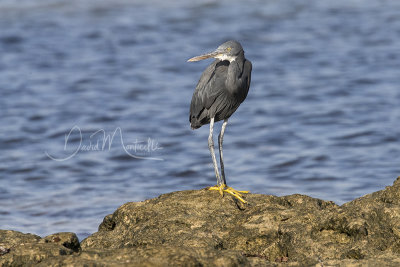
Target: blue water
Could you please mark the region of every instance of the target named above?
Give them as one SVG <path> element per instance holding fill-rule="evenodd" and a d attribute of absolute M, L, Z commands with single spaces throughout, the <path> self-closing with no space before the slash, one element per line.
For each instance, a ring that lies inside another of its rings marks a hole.
<path fill-rule="evenodd" d="M 208 126 L 192 132 L 188 120 L 188 111 L 192 93 L 202 71 L 210 61 L 187 63 L 188 58 L 214 49 L 225 40 L 235 39 L 240 41 L 253 65 L 252 83 L 248 97 L 229 121 L 224 140 L 224 151 L 227 179 L 230 186 L 258 193 L 280 195 L 298 193 L 333 201 L 340 204 L 390 185 L 400 173 L 400 48 L 400 2 L 371 0 L 309 1 L 196 1 L 78 1 L 22 1 L 2 0 L 0 7 L 0 229 L 12 229 L 44 235 L 61 231 L 74 231 L 82 238 L 96 231 L 103 217 L 127 201 L 139 201 L 172 191 L 204 188 L 216 183 L 207 144 Z"/>

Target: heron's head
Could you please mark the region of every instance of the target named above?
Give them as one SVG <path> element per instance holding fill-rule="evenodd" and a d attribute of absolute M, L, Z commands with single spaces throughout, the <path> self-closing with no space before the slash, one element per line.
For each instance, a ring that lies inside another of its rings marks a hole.
<path fill-rule="evenodd" d="M 209 58 L 214 58 L 222 60 L 227 60 L 231 62 L 235 60 L 238 56 L 244 53 L 243 49 L 240 43 L 236 41 L 231 40 L 222 44 L 214 51 L 209 53 L 194 57 L 189 59 L 188 62 L 198 61 Z"/>

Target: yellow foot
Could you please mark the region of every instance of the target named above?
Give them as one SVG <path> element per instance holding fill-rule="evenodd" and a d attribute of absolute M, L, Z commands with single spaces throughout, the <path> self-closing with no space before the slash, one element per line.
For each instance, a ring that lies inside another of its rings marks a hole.
<path fill-rule="evenodd" d="M 221 196 L 223 196 L 223 192 L 227 192 L 229 194 L 233 196 L 239 200 L 243 203 L 247 203 L 248 202 L 243 199 L 243 194 L 249 193 L 249 191 L 239 191 L 225 185 L 221 185 L 221 186 L 216 185 L 216 186 L 209 187 L 208 190 L 215 190 L 220 192 Z"/>

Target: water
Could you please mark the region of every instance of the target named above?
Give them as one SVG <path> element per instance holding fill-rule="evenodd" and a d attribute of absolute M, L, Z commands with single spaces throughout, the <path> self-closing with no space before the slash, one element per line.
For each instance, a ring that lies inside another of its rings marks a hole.
<path fill-rule="evenodd" d="M 228 39 L 240 40 L 253 66 L 252 85 L 247 99 L 229 121 L 224 142 L 227 180 L 233 187 L 259 193 L 281 195 L 299 193 L 336 202 L 340 204 L 390 185 L 400 172 L 399 148 L 400 114 L 400 1 L 281 1 L 201 1 L 194 3 L 183 1 L 67 1 L 2 1 L 0 5 L 0 229 L 12 229 L 44 235 L 61 231 L 73 231 L 83 238 L 96 231 L 103 217 L 127 201 L 139 201 L 172 191 L 204 188 L 216 183 L 207 146 L 208 127 L 193 131 L 189 129 L 188 112 L 191 96 L 201 72 L 211 62 L 185 63 L 188 58 L 213 49 Z M 107 135 L 116 134 L 110 147 L 103 141 L 101 129 Z M 163 160 L 137 159 L 131 156 L 152 157 Z M 125 145 L 130 145 L 125 152 L 121 142 Z"/>

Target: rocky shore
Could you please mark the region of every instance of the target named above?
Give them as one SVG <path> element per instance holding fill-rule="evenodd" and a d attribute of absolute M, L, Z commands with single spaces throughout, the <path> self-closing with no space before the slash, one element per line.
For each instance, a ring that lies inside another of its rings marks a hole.
<path fill-rule="evenodd" d="M 239 203 L 230 196 L 220 197 L 217 191 L 199 190 L 174 192 L 141 202 L 133 202 L 124 204 L 113 213 L 105 217 L 97 232 L 80 242 L 74 233 L 56 233 L 43 238 L 36 235 L 7 230 L 0 230 L 0 266 L 36 265 L 41 266 L 245 266 L 400 266 L 400 176 L 391 187 L 372 193 L 339 206 L 332 202 L 313 198 L 303 195 L 294 195 L 279 197 L 269 195 L 253 194 L 246 195 L 247 205 Z"/>

